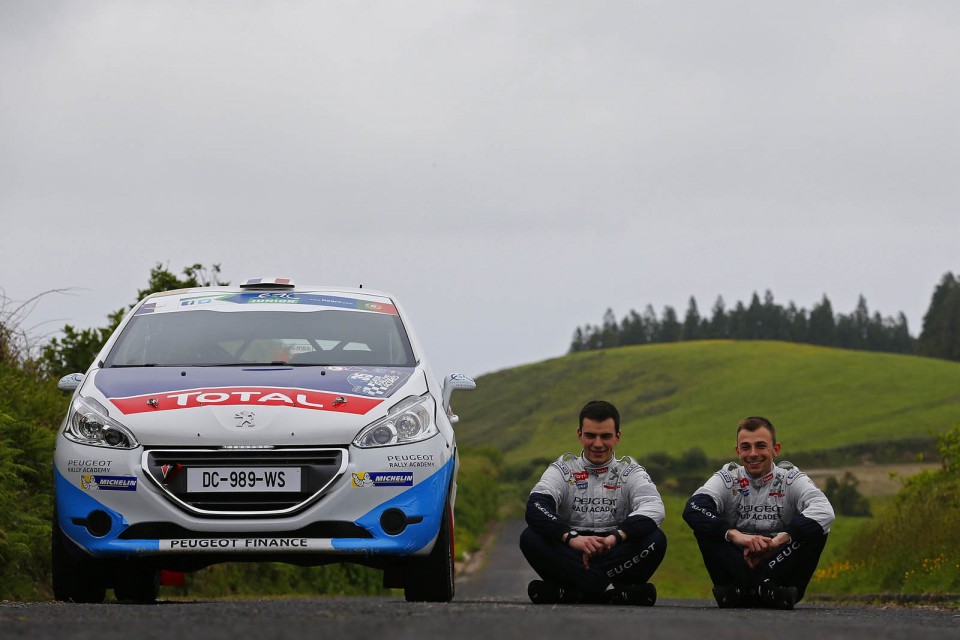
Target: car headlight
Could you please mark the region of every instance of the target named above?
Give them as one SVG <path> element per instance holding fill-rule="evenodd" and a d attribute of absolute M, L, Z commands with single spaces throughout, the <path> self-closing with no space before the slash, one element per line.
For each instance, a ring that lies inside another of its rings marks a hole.
<path fill-rule="evenodd" d="M 85 445 L 126 449 L 132 449 L 138 447 L 139 443 L 131 431 L 108 416 L 108 411 L 103 405 L 91 398 L 78 397 L 71 407 L 70 412 L 63 434 L 69 440 Z"/>
<path fill-rule="evenodd" d="M 434 403 L 429 393 L 423 396 L 408 398 L 395 405 L 385 417 L 367 426 L 358 434 L 353 443 L 359 447 L 364 448 L 404 444 L 424 440 L 433 436 L 439 432 L 432 418 L 434 407 Z"/>

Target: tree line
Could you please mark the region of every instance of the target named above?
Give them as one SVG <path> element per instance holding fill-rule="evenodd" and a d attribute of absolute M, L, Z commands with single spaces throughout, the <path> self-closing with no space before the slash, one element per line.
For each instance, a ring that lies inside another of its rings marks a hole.
<path fill-rule="evenodd" d="M 710 339 L 777 340 L 851 349 L 890 352 L 960 360 L 960 278 L 948 272 L 936 288 L 923 322 L 923 329 L 919 338 L 911 337 L 904 312 L 900 312 L 896 318 L 869 311 L 866 299 L 861 295 L 855 308 L 850 314 L 836 313 L 826 295 L 809 310 L 797 307 L 792 301 L 786 306 L 776 303 L 771 290 L 766 291 L 763 300 L 755 292 L 748 306 L 739 301 L 729 310 L 722 296 L 718 297 L 709 315 L 701 315 L 695 297 L 691 296 L 683 318 L 668 304 L 658 317 L 652 305 L 647 305 L 642 314 L 632 309 L 619 321 L 611 308 L 607 309 L 599 325 L 588 324 L 576 328 L 569 349 L 571 353 L 622 346 Z"/>

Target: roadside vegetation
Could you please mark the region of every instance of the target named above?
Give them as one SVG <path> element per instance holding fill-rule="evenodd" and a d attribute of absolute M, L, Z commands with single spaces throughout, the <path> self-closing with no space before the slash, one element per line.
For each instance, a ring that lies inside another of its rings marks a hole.
<path fill-rule="evenodd" d="M 829 563 L 821 563 L 812 587 L 819 592 L 837 595 L 866 594 L 960 594 L 960 425 L 937 437 L 942 468 L 921 473 L 906 480 L 904 488 L 882 510 L 878 516 L 864 523 L 850 539 L 841 557 Z"/>

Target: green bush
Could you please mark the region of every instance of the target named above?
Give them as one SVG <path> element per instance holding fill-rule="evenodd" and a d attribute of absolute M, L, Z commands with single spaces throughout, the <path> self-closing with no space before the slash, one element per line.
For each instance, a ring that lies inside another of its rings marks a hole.
<path fill-rule="evenodd" d="M 815 577 L 817 590 L 833 593 L 960 593 L 960 478 L 957 473 L 960 460 L 960 426 L 938 437 L 938 448 L 942 463 L 942 469 L 924 472 L 910 478 L 890 506 L 870 525 L 863 528 L 850 541 L 845 558 L 819 569 Z"/>
<path fill-rule="evenodd" d="M 50 469 L 54 436 L 51 432 L 18 420 L 7 414 L 0 413 L 0 599 L 33 599 L 47 597 L 50 571 L 49 545 L 52 510 L 52 476 Z"/>
<path fill-rule="evenodd" d="M 846 471 L 839 481 L 832 475 L 827 478 L 824 492 L 836 511 L 837 515 L 852 516 L 872 516 L 869 501 L 858 491 L 859 481 L 851 472 Z"/>
<path fill-rule="evenodd" d="M 501 473 L 502 455 L 498 450 L 486 447 L 460 449 L 460 467 L 458 477 L 458 488 L 454 515 L 456 548 L 459 559 L 463 559 L 463 552 L 473 552 L 479 548 L 479 538 L 492 522 L 497 519 L 500 505 L 499 490 Z"/>

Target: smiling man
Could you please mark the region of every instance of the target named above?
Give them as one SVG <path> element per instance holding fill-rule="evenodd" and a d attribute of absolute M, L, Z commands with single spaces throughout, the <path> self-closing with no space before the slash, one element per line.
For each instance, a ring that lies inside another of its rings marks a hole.
<path fill-rule="evenodd" d="M 774 426 L 765 417 L 747 417 L 738 424 L 736 451 L 741 464 L 730 463 L 714 474 L 688 501 L 682 516 L 694 532 L 707 570 L 714 584 L 713 593 L 719 608 L 758 606 L 790 610 L 801 599 L 819 561 L 834 515 L 830 502 L 809 478 L 789 462 L 773 463 L 781 449 Z"/>
<path fill-rule="evenodd" d="M 526 511 L 527 529 L 521 534 L 520 547 L 527 560 L 542 579 L 532 581 L 528 587 L 529 598 L 537 604 L 578 603 L 602 603 L 652 606 L 656 600 L 656 588 L 648 581 L 660 564 L 666 551 L 666 537 L 659 527 L 665 516 L 664 506 L 656 487 L 642 466 L 628 456 L 616 459 L 615 449 L 620 439 L 620 416 L 616 407 L 606 401 L 590 401 L 580 411 L 577 435 L 583 449 L 579 457 L 568 452 L 549 466 L 531 492 Z"/>

